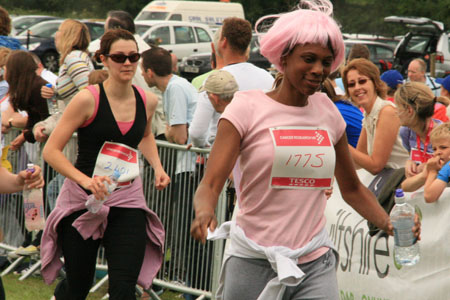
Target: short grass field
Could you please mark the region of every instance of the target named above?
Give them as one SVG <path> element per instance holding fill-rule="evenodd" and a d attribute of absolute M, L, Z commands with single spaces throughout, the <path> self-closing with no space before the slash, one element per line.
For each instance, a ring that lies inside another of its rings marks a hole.
<path fill-rule="evenodd" d="M 52 297 L 56 282 L 49 286 L 44 283 L 41 276 L 31 276 L 23 281 L 18 281 L 19 275 L 9 274 L 2 278 L 6 294 L 6 300 L 48 300 Z M 100 300 L 107 294 L 107 283 L 96 292 L 91 294 L 90 293 L 86 300 Z M 184 298 L 178 293 L 166 291 L 160 296 L 162 300 L 179 300 Z"/>

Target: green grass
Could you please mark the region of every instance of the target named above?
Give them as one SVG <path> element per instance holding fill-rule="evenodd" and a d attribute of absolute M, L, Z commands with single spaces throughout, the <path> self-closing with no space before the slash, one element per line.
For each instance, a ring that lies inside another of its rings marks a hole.
<path fill-rule="evenodd" d="M 54 289 L 56 285 L 56 282 L 49 286 L 44 283 L 41 276 L 31 276 L 23 281 L 18 281 L 19 275 L 9 274 L 2 278 L 6 294 L 6 300 L 49 300 L 53 294 Z M 87 300 L 100 300 L 107 292 L 107 284 L 104 284 L 97 292 L 90 294 L 87 298 Z M 179 297 L 179 293 L 169 291 L 165 291 L 161 298 L 164 300 L 176 300 L 183 299 Z"/>

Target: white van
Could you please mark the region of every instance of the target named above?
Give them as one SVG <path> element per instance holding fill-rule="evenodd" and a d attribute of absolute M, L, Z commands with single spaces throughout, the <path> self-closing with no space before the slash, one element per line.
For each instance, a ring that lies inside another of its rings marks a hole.
<path fill-rule="evenodd" d="M 244 19 L 244 11 L 242 5 L 239 3 L 202 1 L 175 1 L 168 0 L 164 1 L 152 1 L 142 9 L 135 19 L 135 21 L 152 20 L 165 20 L 184 21 L 202 23 L 209 25 L 211 27 L 217 27 L 221 26 L 224 19 L 228 17 L 238 17 Z"/>

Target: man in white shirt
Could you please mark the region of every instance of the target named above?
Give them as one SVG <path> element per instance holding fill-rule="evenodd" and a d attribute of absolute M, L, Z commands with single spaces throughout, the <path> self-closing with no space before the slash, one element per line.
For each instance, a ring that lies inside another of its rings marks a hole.
<path fill-rule="evenodd" d="M 252 31 L 251 24 L 243 19 L 234 17 L 225 19 L 221 28 L 215 33 L 213 42 L 211 45 L 213 53 L 223 69 L 232 74 L 236 81 L 239 87 L 239 91 L 255 89 L 270 90 L 272 87 L 274 79 L 269 72 L 248 62 L 248 53 L 249 47 L 252 37 Z M 192 124 L 189 128 L 189 133 L 193 141 L 193 145 L 197 147 L 202 147 L 214 141 L 217 129 L 217 124 L 220 114 L 215 111 L 204 92 L 199 94 L 199 99 Z M 220 68 L 218 63 L 218 69 Z"/>
<path fill-rule="evenodd" d="M 224 19 L 221 29 L 220 27 L 220 37 L 216 51 L 216 55 L 222 58 L 225 66 L 223 69 L 231 73 L 237 81 L 240 91 L 255 89 L 271 90 L 274 79 L 269 72 L 248 62 L 248 48 L 250 44 L 252 36 L 252 28 L 250 23 L 246 20 L 234 17 Z"/>

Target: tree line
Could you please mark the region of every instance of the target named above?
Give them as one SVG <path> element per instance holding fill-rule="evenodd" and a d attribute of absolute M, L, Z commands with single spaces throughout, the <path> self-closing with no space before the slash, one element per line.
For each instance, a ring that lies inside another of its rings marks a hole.
<path fill-rule="evenodd" d="M 403 34 L 407 31 L 403 26 L 388 24 L 383 21 L 384 17 L 392 15 L 403 16 L 416 16 L 425 17 L 443 22 L 447 30 L 450 25 L 450 1 L 446 0 L 332 0 L 336 19 L 342 27 L 342 32 L 353 33 L 362 33 L 391 36 Z M 65 17 L 78 18 L 98 18 L 103 19 L 109 10 L 125 10 L 136 16 L 143 7 L 151 1 L 147 0 L 79 0 L 75 1 L 59 0 L 2 0 L 1 5 L 7 9 L 13 14 L 48 14 Z M 263 15 L 275 14 L 292 10 L 298 4 L 298 0 L 230 0 L 234 2 L 239 2 L 243 5 L 246 17 L 252 24 Z M 207 1 L 218 1 L 216 0 L 203 0 Z"/>

